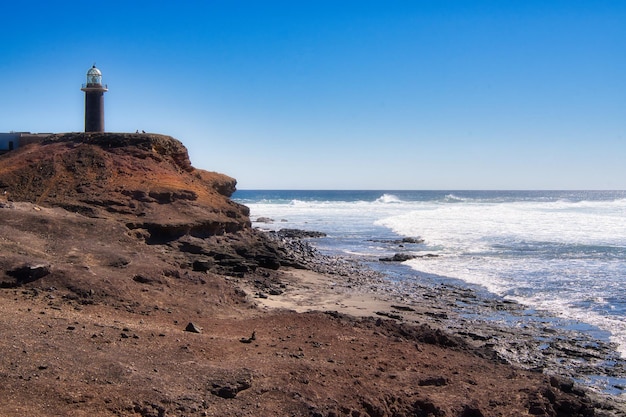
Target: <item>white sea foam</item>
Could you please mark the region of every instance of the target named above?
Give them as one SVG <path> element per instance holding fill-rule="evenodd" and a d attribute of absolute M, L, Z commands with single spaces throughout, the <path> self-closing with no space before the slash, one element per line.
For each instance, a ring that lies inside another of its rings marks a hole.
<path fill-rule="evenodd" d="M 417 271 L 460 279 L 470 283 L 480 285 L 493 293 L 514 298 L 523 303 L 575 320 L 581 320 L 610 332 L 612 340 L 619 344 L 621 353 L 626 355 L 626 318 L 595 312 L 591 301 L 586 308 L 575 307 L 579 299 L 589 296 L 589 292 L 601 299 L 619 294 L 626 278 L 626 268 L 623 256 L 626 243 L 626 223 L 624 215 L 625 201 L 603 202 L 585 201 L 581 202 L 558 201 L 549 203 L 537 202 L 443 204 L 425 204 L 419 209 L 382 219 L 377 222 L 404 236 L 422 235 L 428 244 L 441 247 L 440 258 L 408 261 L 409 265 Z"/>
<path fill-rule="evenodd" d="M 382 203 L 386 204 L 393 203 L 401 203 L 402 201 L 396 196 L 392 194 L 384 194 L 375 201 L 378 203 Z"/>
<path fill-rule="evenodd" d="M 459 197 L 453 194 L 447 194 L 444 198 L 445 201 L 450 202 L 460 202 L 467 201 L 467 199 L 465 198 Z"/>
<path fill-rule="evenodd" d="M 400 235 L 411 236 L 418 234 L 433 242 L 452 242 L 448 247 L 455 247 L 455 242 L 467 249 L 487 239 L 504 243 L 508 241 L 544 241 L 589 244 L 623 245 L 626 241 L 626 225 L 622 208 L 599 207 L 592 211 L 593 203 L 588 203 L 583 206 L 575 203 L 542 203 L 530 202 L 523 203 L 489 204 L 484 203 L 466 204 L 426 204 L 418 205 L 415 210 L 381 220 L 377 223 L 390 228 Z"/>
<path fill-rule="evenodd" d="M 477 258 L 470 257 L 466 258 L 458 255 L 449 254 L 434 258 L 418 258 L 410 260 L 404 263 L 420 273 L 433 274 L 452 278 L 461 279 L 466 282 L 484 287 L 489 291 L 495 294 L 503 295 L 508 288 L 507 282 L 501 279 L 495 274 L 487 273 L 484 269 L 480 262 L 477 262 Z"/>

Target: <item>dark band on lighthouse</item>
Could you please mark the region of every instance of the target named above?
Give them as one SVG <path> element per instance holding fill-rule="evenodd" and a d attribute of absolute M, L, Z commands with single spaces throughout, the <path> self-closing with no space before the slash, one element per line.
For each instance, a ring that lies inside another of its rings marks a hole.
<path fill-rule="evenodd" d="M 87 83 L 82 86 L 81 90 L 85 92 L 85 132 L 104 132 L 104 92 L 108 91 L 107 86 L 102 84 L 102 75 L 95 65 L 87 71 Z"/>

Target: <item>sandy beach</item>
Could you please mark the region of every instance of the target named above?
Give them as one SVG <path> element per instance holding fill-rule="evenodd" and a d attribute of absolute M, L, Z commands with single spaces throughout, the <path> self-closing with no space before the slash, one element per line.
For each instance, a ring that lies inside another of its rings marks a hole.
<path fill-rule="evenodd" d="M 385 292 L 384 280 L 380 279 L 367 282 L 345 282 L 345 277 L 329 275 L 309 270 L 289 268 L 281 272 L 279 280 L 283 286 L 284 292 L 276 295 L 260 294 L 257 290 L 248 285 L 247 290 L 259 307 L 268 311 L 275 309 L 283 309 L 300 313 L 315 311 L 327 312 L 332 311 L 356 317 L 381 317 L 392 318 L 401 323 L 427 323 L 431 325 L 441 327 L 441 320 L 436 318 L 455 314 L 443 305 L 445 301 L 434 303 L 429 298 L 420 303 L 413 301 L 406 303 L 397 299 L 397 294 Z"/>

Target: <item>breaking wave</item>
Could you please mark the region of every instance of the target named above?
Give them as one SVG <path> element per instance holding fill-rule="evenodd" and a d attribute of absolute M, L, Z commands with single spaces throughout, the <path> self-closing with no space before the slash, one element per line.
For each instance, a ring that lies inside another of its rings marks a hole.
<path fill-rule="evenodd" d="M 382 196 L 377 199 L 376 198 L 376 203 L 388 204 L 393 203 L 401 203 L 402 201 L 396 195 L 390 194 L 383 194 Z"/>

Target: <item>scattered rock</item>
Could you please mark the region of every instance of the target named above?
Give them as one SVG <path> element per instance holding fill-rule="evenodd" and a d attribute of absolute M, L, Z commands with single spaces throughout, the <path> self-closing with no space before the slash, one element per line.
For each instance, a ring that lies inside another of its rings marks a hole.
<path fill-rule="evenodd" d="M 240 341 L 241 343 L 245 343 L 247 344 L 251 343 L 256 340 L 256 333 L 254 330 L 249 338 L 241 338 Z"/>
<path fill-rule="evenodd" d="M 407 253 L 397 253 L 392 257 L 387 257 L 379 258 L 379 261 L 384 262 L 404 262 L 412 259 L 421 258 L 432 258 L 440 256 L 435 254 L 430 254 L 418 255 Z"/>
<path fill-rule="evenodd" d="M 417 311 L 413 308 L 408 306 L 395 305 L 391 305 L 391 309 L 392 308 L 396 310 L 408 312 L 412 312 Z"/>
<path fill-rule="evenodd" d="M 466 336 L 472 339 L 472 340 L 483 341 L 487 341 L 493 338 L 492 337 L 491 335 L 480 334 L 475 332 L 469 332 L 471 331 L 466 332 L 462 331 L 457 333 L 460 335 L 465 336 Z M 441 318 L 447 318 L 447 314 L 446 317 L 438 317 Z M 430 314 L 434 314 L 436 313 L 432 313 Z"/>
<path fill-rule="evenodd" d="M 276 232 L 279 237 L 288 238 L 317 238 L 326 237 L 327 235 L 326 233 L 315 231 L 310 231 L 298 229 L 292 229 L 286 228 L 288 229 L 282 229 Z"/>
<path fill-rule="evenodd" d="M 33 264 L 31 265 L 26 265 L 7 271 L 7 275 L 8 275 L 16 279 L 16 283 L 19 285 L 35 281 L 41 278 L 50 274 L 50 265 L 46 264 Z"/>
<path fill-rule="evenodd" d="M 253 379 L 251 374 L 248 370 L 244 370 L 233 375 L 226 375 L 216 378 L 209 382 L 211 393 L 219 397 L 227 399 L 231 399 L 236 397 L 238 393 L 251 387 Z"/>
<path fill-rule="evenodd" d="M 550 376 L 550 385 L 553 387 L 558 389 L 563 392 L 568 393 L 573 392 L 574 388 L 574 381 L 560 376 L 556 376 L 552 375 L 554 376 Z"/>
<path fill-rule="evenodd" d="M 403 319 L 401 315 L 393 313 L 378 311 L 376 311 L 375 314 L 381 316 L 387 317 L 396 320 L 401 320 Z"/>
<path fill-rule="evenodd" d="M 142 417 L 166 417 L 166 409 L 162 406 L 155 404 L 148 404 L 142 405 L 136 402 L 132 408 L 133 413 L 138 414 Z"/>
<path fill-rule="evenodd" d="M 445 412 L 441 408 L 436 406 L 430 399 L 419 399 L 414 402 L 413 407 L 413 411 L 415 416 L 428 416 L 441 417 L 445 416 Z"/>
<path fill-rule="evenodd" d="M 417 237 L 406 237 L 402 239 L 401 239 L 400 243 L 419 244 L 420 244 L 424 243 L 424 239 Z"/>
<path fill-rule="evenodd" d="M 448 319 L 448 314 L 445 312 L 437 312 L 425 311 L 424 314 L 431 317 L 439 319 Z"/>
<path fill-rule="evenodd" d="M 446 378 L 439 376 L 435 377 L 430 377 L 423 379 L 419 380 L 418 385 L 421 386 L 444 386 L 448 384 L 448 382 Z"/>
<path fill-rule="evenodd" d="M 148 277 L 139 274 L 132 277 L 133 281 L 143 284 L 159 284 L 163 282 L 160 279 Z"/>
<path fill-rule="evenodd" d="M 463 411 L 460 415 L 460 417 L 486 417 L 478 407 L 469 405 L 465 405 L 463 409 Z"/>
<path fill-rule="evenodd" d="M 414 259 L 418 256 L 416 255 L 405 253 L 397 253 L 392 257 L 388 257 L 380 258 L 379 261 L 384 262 L 404 262 L 409 260 Z"/>
<path fill-rule="evenodd" d="M 131 261 L 125 258 L 121 257 L 117 257 L 108 262 L 111 267 L 119 268 L 123 268 L 127 267 L 130 263 Z"/>
<path fill-rule="evenodd" d="M 390 240 L 378 239 L 370 239 L 367 241 L 378 243 L 395 244 L 399 245 L 408 244 L 420 244 L 424 243 L 424 239 L 417 237 L 404 237 L 406 238 Z"/>
<path fill-rule="evenodd" d="M 203 329 L 192 322 L 189 322 L 185 329 L 185 331 L 195 333 L 201 333 Z"/>

